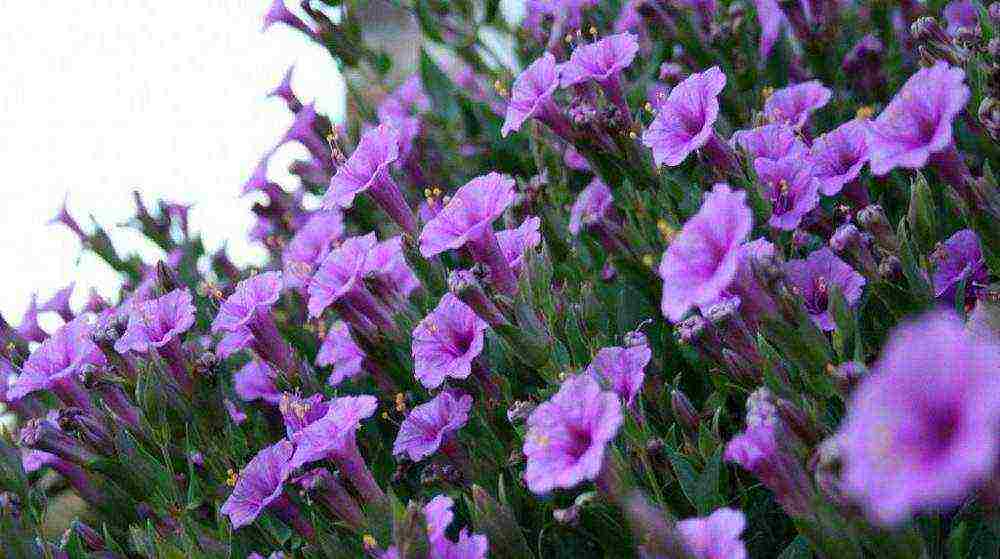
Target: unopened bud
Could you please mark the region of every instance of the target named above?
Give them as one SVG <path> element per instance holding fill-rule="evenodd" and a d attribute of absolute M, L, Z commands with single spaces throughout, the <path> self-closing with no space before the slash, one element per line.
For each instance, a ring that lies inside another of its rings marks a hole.
<path fill-rule="evenodd" d="M 877 245 L 889 253 L 896 253 L 899 249 L 899 241 L 882 208 L 878 205 L 871 205 L 864 208 L 858 213 L 857 218 L 859 225 L 873 236 Z"/>
<path fill-rule="evenodd" d="M 671 390 L 671 409 L 676 421 L 689 433 L 697 433 L 700 425 L 700 418 L 693 405 L 685 394 L 678 389 Z"/>
<path fill-rule="evenodd" d="M 993 97 L 984 97 L 978 108 L 978 118 L 980 122 L 993 139 L 1000 141 L 1000 101 Z M 997 50 L 1000 51 L 1000 40 L 997 40 Z"/>

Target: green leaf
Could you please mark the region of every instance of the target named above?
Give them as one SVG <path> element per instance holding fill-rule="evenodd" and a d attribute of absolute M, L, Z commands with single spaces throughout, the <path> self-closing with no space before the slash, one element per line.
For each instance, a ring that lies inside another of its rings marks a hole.
<path fill-rule="evenodd" d="M 798 535 L 782 552 L 778 557 L 778 559 L 812 559 L 814 556 L 808 541 L 805 537 Z"/>
<path fill-rule="evenodd" d="M 724 504 L 719 492 L 719 483 L 723 450 L 721 446 L 708 462 L 701 473 L 696 472 L 690 461 L 675 450 L 668 448 L 668 455 L 681 488 L 685 495 L 701 516 L 707 515 Z"/>

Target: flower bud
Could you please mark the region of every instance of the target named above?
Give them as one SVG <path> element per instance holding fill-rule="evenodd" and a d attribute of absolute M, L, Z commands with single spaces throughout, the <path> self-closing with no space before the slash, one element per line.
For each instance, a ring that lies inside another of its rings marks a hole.
<path fill-rule="evenodd" d="M 1000 141 L 1000 101 L 993 97 L 984 97 L 978 108 L 978 119 L 989 135 L 995 140 Z M 990 43 L 996 42 L 998 54 L 993 56 L 1000 58 L 1000 39 L 995 39 Z"/>
<path fill-rule="evenodd" d="M 472 485 L 472 504 L 477 520 L 477 526 L 487 537 L 490 544 L 491 557 L 512 559 L 531 556 L 525 536 L 508 506 L 499 502 L 481 487 L 477 485 Z"/>
<path fill-rule="evenodd" d="M 889 221 L 880 205 L 870 205 L 860 211 L 857 216 L 858 223 L 862 228 L 873 236 L 877 245 L 888 253 L 893 254 L 899 251 L 900 245 L 895 233 L 889 222 Z"/>
<path fill-rule="evenodd" d="M 698 433 L 701 420 L 695 408 L 686 395 L 678 389 L 671 390 L 671 409 L 676 421 L 690 434 Z"/>
<path fill-rule="evenodd" d="M 64 534 L 61 548 L 65 546 L 70 536 L 74 534 L 79 537 L 85 546 L 92 551 L 102 551 L 106 548 L 104 539 L 97 531 L 86 524 L 78 520 L 74 520 Z"/>
<path fill-rule="evenodd" d="M 76 439 L 61 431 L 55 423 L 47 419 L 32 419 L 22 426 L 20 432 L 20 444 L 27 447 L 36 449 L 51 453 L 69 462 L 85 466 L 95 463 L 100 459 L 98 455 L 87 449 Z"/>
<path fill-rule="evenodd" d="M 830 363 L 827 367 L 827 372 L 833 380 L 839 391 L 845 396 L 849 395 L 867 373 L 867 369 L 864 364 L 856 361 L 848 361 L 835 366 Z"/>
<path fill-rule="evenodd" d="M 933 249 L 937 239 L 936 222 L 937 209 L 929 186 L 922 173 L 918 172 L 911 184 L 911 194 L 907 217 L 911 231 L 919 249 L 924 253 L 928 253 Z"/>
<path fill-rule="evenodd" d="M 58 417 L 58 424 L 62 430 L 75 435 L 86 444 L 105 456 L 112 456 L 115 452 L 115 446 L 111 435 L 106 425 L 91 413 L 79 408 L 71 407 L 60 410 Z"/>

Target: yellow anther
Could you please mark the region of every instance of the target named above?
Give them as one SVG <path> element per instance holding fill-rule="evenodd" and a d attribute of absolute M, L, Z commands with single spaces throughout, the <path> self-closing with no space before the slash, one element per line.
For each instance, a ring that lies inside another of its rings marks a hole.
<path fill-rule="evenodd" d="M 869 119 L 873 116 L 875 111 L 873 107 L 869 105 L 865 105 L 858 108 L 855 115 L 856 119 L 861 120 L 865 120 Z"/>
<path fill-rule="evenodd" d="M 370 534 L 365 534 L 362 538 L 363 545 L 366 550 L 374 549 L 377 545 L 376 539 Z"/>
<path fill-rule="evenodd" d="M 227 469 L 227 477 L 226 482 L 228 486 L 233 487 L 236 485 L 238 479 L 238 475 L 236 471 L 232 469 Z"/>
<path fill-rule="evenodd" d="M 774 93 L 774 88 L 770 86 L 765 86 L 762 90 L 761 94 L 763 99 L 766 100 Z"/>
<path fill-rule="evenodd" d="M 402 393 L 397 393 L 395 396 L 395 407 L 396 411 L 401 412 L 405 412 L 406 406 L 405 395 Z"/>
<path fill-rule="evenodd" d="M 651 268 L 654 264 L 654 259 L 653 255 L 649 254 L 647 254 L 642 257 L 642 261 L 644 265 Z"/>

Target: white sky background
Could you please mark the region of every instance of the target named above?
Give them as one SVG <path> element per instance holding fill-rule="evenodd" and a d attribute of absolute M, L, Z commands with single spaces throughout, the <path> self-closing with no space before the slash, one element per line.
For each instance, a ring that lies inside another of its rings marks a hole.
<path fill-rule="evenodd" d="M 133 215 L 131 191 L 138 188 L 151 208 L 159 197 L 196 204 L 192 212 L 192 229 L 200 231 L 210 251 L 226 241 L 236 262 L 256 261 L 261 254 L 245 240 L 252 223 L 251 200 L 237 197 L 259 157 L 281 137 L 293 118 L 279 99 L 265 99 L 265 94 L 279 82 L 288 65 L 297 64 L 293 86 L 304 102 L 316 99 L 319 110 L 335 118 L 342 114 L 343 90 L 334 62 L 324 50 L 287 27 L 275 26 L 262 35 L 259 28 L 270 0 L 209 0 L 170 2 L 151 0 L 0 0 L 0 52 L 4 52 L 0 93 L 0 159 L 3 165 L 0 204 L 2 284 L 0 310 L 10 323 L 17 325 L 33 291 L 43 300 L 73 280 L 78 281 L 74 301 L 79 307 L 92 285 L 107 297 L 117 292 L 118 276 L 91 254 L 83 257 L 76 237 L 62 226 L 45 226 L 68 192 L 70 211 L 87 230 L 91 213 L 108 230 L 123 255 L 136 249 L 152 257 L 160 251 L 131 230 L 114 227 Z M 289 161 L 306 151 L 289 145 L 272 160 L 270 177 L 289 188 L 295 184 L 286 170 Z"/>

